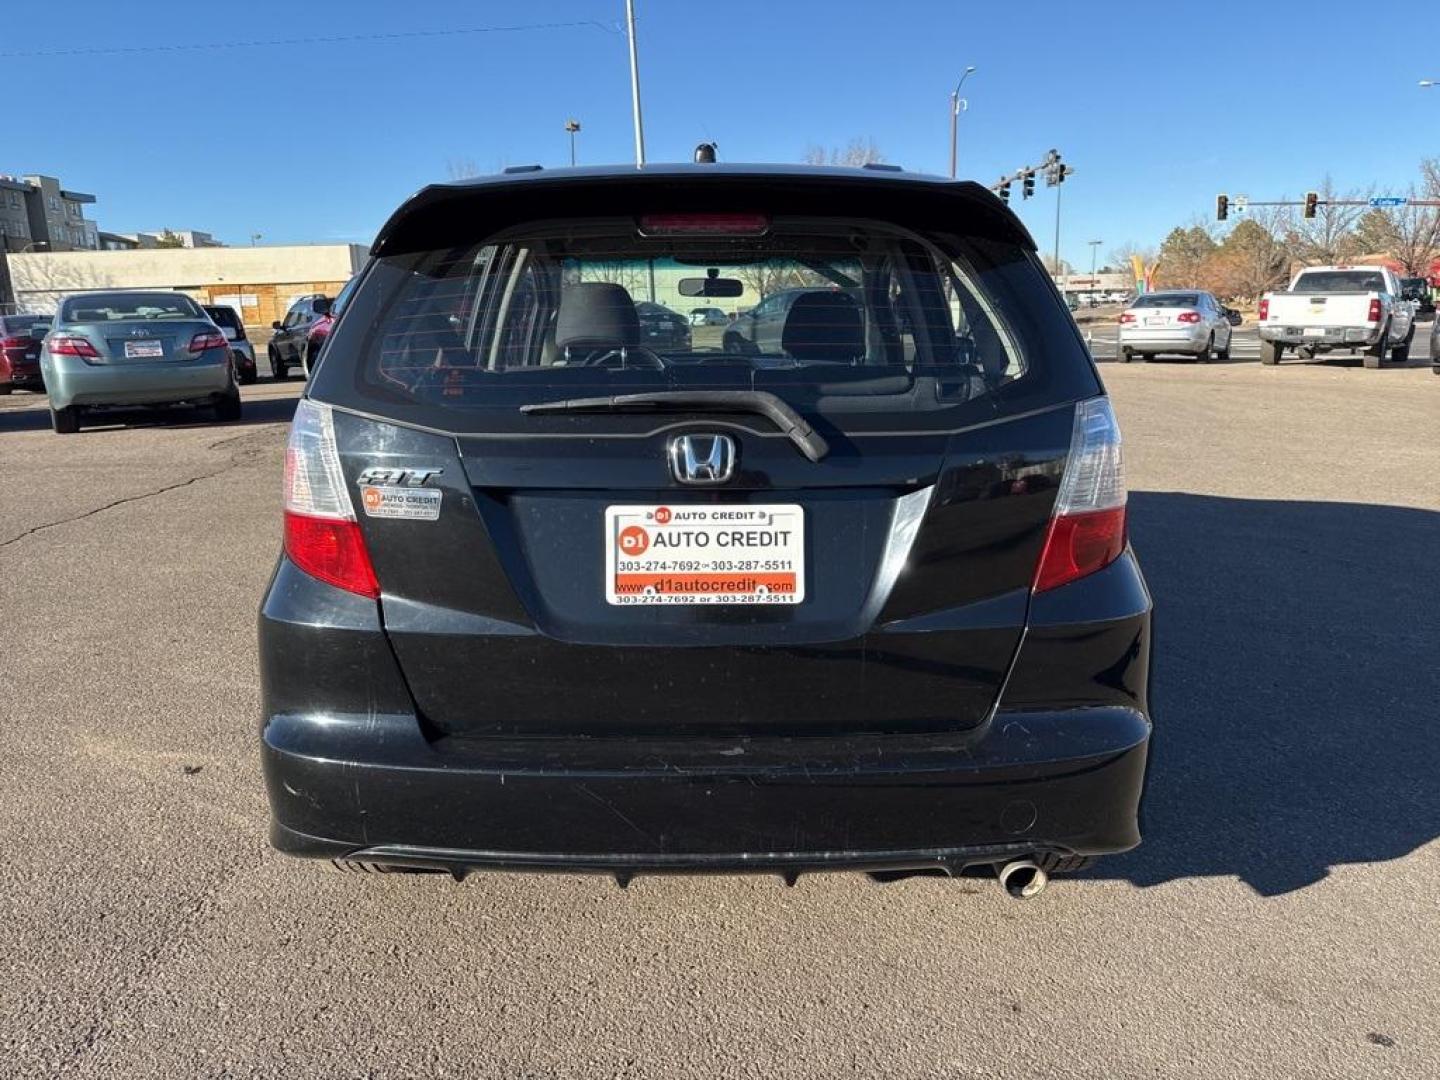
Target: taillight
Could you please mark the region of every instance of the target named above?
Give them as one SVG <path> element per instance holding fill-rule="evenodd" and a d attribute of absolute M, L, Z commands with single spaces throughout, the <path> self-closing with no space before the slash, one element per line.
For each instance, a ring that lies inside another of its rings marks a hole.
<path fill-rule="evenodd" d="M 190 353 L 198 353 L 215 348 L 225 348 L 228 343 L 223 333 L 217 330 L 198 333 L 193 336 L 188 348 Z"/>
<path fill-rule="evenodd" d="M 1268 299 L 1261 299 L 1258 306 L 1258 321 L 1267 321 L 1269 314 L 1269 309 L 1270 303 Z"/>
<path fill-rule="evenodd" d="M 380 590 L 345 484 L 334 436 L 330 407 L 302 399 L 294 415 L 286 451 L 284 479 L 284 545 L 286 554 L 296 566 L 308 574 L 337 587 L 370 598 L 378 598 Z"/>
<path fill-rule="evenodd" d="M 1383 316 L 1381 300 L 1377 298 L 1372 298 L 1369 302 L 1369 306 L 1367 318 L 1367 322 L 1379 322 Z"/>
<path fill-rule="evenodd" d="M 26 348 L 32 343 L 34 339 L 28 336 L 16 336 L 14 337 L 0 338 L 0 348 Z"/>
<path fill-rule="evenodd" d="M 1085 400 L 1077 405 L 1069 454 L 1034 580 L 1034 592 L 1051 590 L 1103 569 L 1122 554 L 1126 541 L 1126 496 L 1120 433 L 1108 397 Z"/>
<path fill-rule="evenodd" d="M 1201 318 L 1199 313 L 1191 311 L 1180 312 L 1176 317 L 1177 321 L 1182 323 L 1193 324 L 1199 323 Z"/>
<path fill-rule="evenodd" d="M 1130 312 L 1124 312 L 1119 317 L 1119 323 L 1124 324 L 1132 324 L 1136 322 L 1136 316 Z"/>
<path fill-rule="evenodd" d="M 67 355 L 85 358 L 98 358 L 99 354 L 94 345 L 83 337 L 67 335 L 63 336 L 50 336 L 46 346 L 51 355 Z"/>

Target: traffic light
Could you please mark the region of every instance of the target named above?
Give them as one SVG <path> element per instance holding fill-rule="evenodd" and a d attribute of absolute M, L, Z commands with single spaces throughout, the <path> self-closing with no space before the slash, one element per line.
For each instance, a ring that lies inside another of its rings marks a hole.
<path fill-rule="evenodd" d="M 1035 180 L 1033 170 L 1026 170 L 1022 175 L 1022 195 L 1024 199 L 1028 199 L 1034 195 L 1035 191 Z"/>
<path fill-rule="evenodd" d="M 1003 202 L 1008 205 L 1010 198 L 1010 183 L 1007 181 L 999 186 L 997 193 Z"/>
<path fill-rule="evenodd" d="M 1216 220 L 1220 222 L 1226 221 L 1228 217 L 1229 205 L 1229 198 L 1227 194 L 1219 194 L 1216 198 Z"/>
<path fill-rule="evenodd" d="M 1070 167 L 1061 163 L 1059 152 L 1055 152 L 1054 157 L 1055 184 L 1059 184 L 1063 183 L 1067 175 L 1072 171 Z"/>
<path fill-rule="evenodd" d="M 1318 192 L 1311 191 L 1306 193 L 1303 206 L 1303 217 L 1306 219 L 1312 219 L 1316 217 L 1317 206 L 1318 202 Z"/>

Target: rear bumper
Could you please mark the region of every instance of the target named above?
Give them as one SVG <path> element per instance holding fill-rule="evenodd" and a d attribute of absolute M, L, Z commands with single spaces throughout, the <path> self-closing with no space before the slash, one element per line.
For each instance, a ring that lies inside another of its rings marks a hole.
<path fill-rule="evenodd" d="M 87 365 L 80 361 L 53 364 L 45 379 L 52 407 L 111 405 L 147 405 L 206 400 L 227 391 L 232 379 L 229 360 L 221 350 L 211 350 L 216 356 L 205 354 L 192 361 Z"/>
<path fill-rule="evenodd" d="M 1352 347 L 1374 345 L 1379 339 L 1383 329 L 1379 326 L 1339 327 L 1323 327 L 1324 334 L 1306 335 L 1304 326 L 1261 325 L 1258 329 L 1259 338 L 1264 341 L 1277 342 L 1289 346 L 1313 345 L 1342 346 Z"/>
<path fill-rule="evenodd" d="M 941 866 L 953 869 L 1033 850 L 1095 855 L 1126 850 L 1139 842 L 1136 820 L 1148 746 L 1149 722 L 1139 711 L 1101 707 L 1065 713 L 1001 713 L 985 730 L 962 737 L 930 736 L 718 741 L 600 745 L 442 740 L 426 741 L 412 717 L 275 717 L 264 731 L 264 767 L 273 815 L 272 843 L 296 855 L 457 867 L 649 871 L 751 870 Z"/>
<path fill-rule="evenodd" d="M 1138 351 L 1196 353 L 1206 347 L 1210 339 L 1211 331 L 1205 327 L 1187 328 L 1182 329 L 1140 328 L 1136 329 L 1122 328 L 1119 337 L 1120 346 Z"/>

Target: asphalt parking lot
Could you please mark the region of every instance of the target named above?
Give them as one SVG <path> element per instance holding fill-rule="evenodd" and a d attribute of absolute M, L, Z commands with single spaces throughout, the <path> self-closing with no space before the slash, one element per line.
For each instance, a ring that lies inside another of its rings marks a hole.
<path fill-rule="evenodd" d="M 621 891 L 608 878 L 571 876 L 354 877 L 271 854 L 258 764 L 254 613 L 278 548 L 281 448 L 299 382 L 248 386 L 242 424 L 146 414 L 63 438 L 51 434 L 41 398 L 19 393 L 0 404 L 0 732 L 0 1076 L 31 1076 L 964 1077 L 1419 1077 L 1440 1075 L 1440 797 L 1436 702 L 1440 700 L 1440 386 L 1418 352 L 1408 367 L 1366 372 L 1356 360 L 1265 368 L 1255 363 L 1102 365 L 1126 436 L 1133 538 L 1156 599 L 1155 742 L 1141 848 L 1017 904 L 990 880 L 918 878 L 882 885 L 851 875 L 805 877 L 791 890 L 772 878 L 646 878 Z"/>

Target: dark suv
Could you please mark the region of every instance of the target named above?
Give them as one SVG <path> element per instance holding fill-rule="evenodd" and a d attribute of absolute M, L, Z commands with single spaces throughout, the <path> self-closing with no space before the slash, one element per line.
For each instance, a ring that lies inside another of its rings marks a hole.
<path fill-rule="evenodd" d="M 298 298 L 292 303 L 283 319 L 272 323 L 273 335 L 266 349 L 274 380 L 285 380 L 292 368 L 303 368 L 306 360 L 305 352 L 308 335 L 317 322 L 329 313 L 332 301 L 322 294 L 312 294 Z"/>
<path fill-rule="evenodd" d="M 294 419 L 286 460 L 284 550 L 262 606 L 263 757 L 277 848 L 358 867 L 562 869 L 631 874 L 663 871 L 960 870 L 994 864 L 1013 895 L 1036 893 L 1048 875 L 1133 846 L 1147 751 L 1150 597 L 1127 541 L 1119 431 L 1093 362 L 1018 219 L 981 186 L 869 170 L 697 165 L 538 172 L 428 187 L 386 223 Z M 746 354 L 647 345 L 632 289 L 677 306 L 694 299 L 752 304 L 759 289 L 801 289 L 777 338 Z"/>

